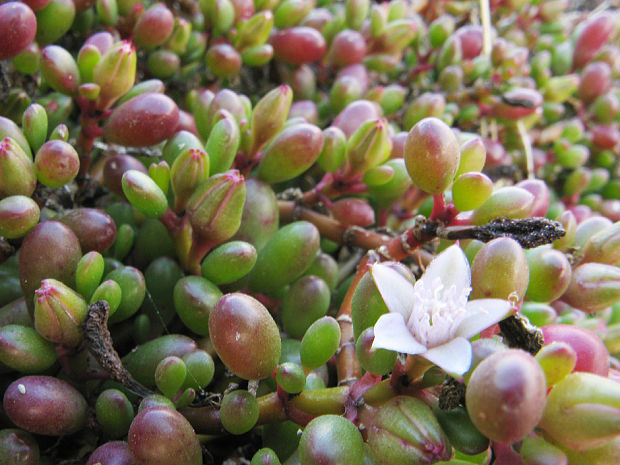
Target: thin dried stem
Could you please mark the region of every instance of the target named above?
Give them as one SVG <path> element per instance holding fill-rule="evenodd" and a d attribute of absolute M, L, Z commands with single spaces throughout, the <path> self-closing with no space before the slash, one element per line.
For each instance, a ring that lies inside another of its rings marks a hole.
<path fill-rule="evenodd" d="M 112 341 L 111 336 L 107 327 L 107 322 L 109 314 L 109 304 L 105 301 L 101 300 L 94 303 L 89 307 L 86 319 L 83 325 L 83 332 L 85 342 L 89 351 L 112 379 L 124 385 L 128 390 L 141 397 L 146 397 L 155 393 L 135 380 L 131 374 L 123 367 L 122 362 L 118 354 L 112 345 Z"/>

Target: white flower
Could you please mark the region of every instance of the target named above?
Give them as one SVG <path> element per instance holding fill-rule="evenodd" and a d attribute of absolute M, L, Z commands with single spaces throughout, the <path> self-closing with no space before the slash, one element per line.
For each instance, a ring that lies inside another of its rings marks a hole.
<path fill-rule="evenodd" d="M 374 327 L 375 338 L 372 347 L 391 350 L 403 353 L 420 355 L 452 375 L 461 375 L 469 370 L 472 360 L 472 350 L 469 338 L 498 322 L 510 314 L 512 306 L 506 299 L 484 299 L 467 301 L 471 290 L 471 273 L 468 261 L 464 253 L 457 245 L 453 245 L 437 256 L 429 265 L 422 277 L 413 285 L 395 270 L 384 264 L 375 264 L 369 271 L 389 311 L 380 317 Z"/>

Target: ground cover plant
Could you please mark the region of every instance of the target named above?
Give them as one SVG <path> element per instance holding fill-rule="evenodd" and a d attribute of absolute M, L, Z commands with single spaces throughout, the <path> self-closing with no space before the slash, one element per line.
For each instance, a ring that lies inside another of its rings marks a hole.
<path fill-rule="evenodd" d="M 0 2 L 0 465 L 195 465 L 204 464 L 373 465 L 610 465 L 620 463 L 620 96 L 620 16 L 613 2 L 571 2 L 567 0 L 394 0 L 390 2 L 309 0 L 29 0 Z"/>

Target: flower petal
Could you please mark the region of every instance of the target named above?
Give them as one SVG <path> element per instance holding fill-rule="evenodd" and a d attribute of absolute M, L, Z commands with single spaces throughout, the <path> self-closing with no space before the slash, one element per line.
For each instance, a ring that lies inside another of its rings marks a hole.
<path fill-rule="evenodd" d="M 371 275 L 389 311 L 401 314 L 406 320 L 409 316 L 412 309 L 414 294 L 414 289 L 412 284 L 405 278 L 392 268 L 382 264 L 374 264 L 370 270 Z"/>
<path fill-rule="evenodd" d="M 512 307 L 509 301 L 501 299 L 480 299 L 469 301 L 466 306 L 468 315 L 461 322 L 457 330 L 456 335 L 461 337 L 470 338 L 505 318 L 511 313 Z"/>
<path fill-rule="evenodd" d="M 421 279 L 433 283 L 436 278 L 439 278 L 443 284 L 445 289 L 449 289 L 454 284 L 459 295 L 461 290 L 471 286 L 471 272 L 468 260 L 464 253 L 458 245 L 452 245 L 439 254 L 429 265 L 426 270 Z"/>
<path fill-rule="evenodd" d="M 406 325 L 405 320 L 401 314 L 397 313 L 388 313 L 380 316 L 374 327 L 374 331 L 375 337 L 372 345 L 372 349 L 380 348 L 410 354 L 419 354 L 426 351 L 426 347 L 414 338 Z"/>
<path fill-rule="evenodd" d="M 425 358 L 441 368 L 449 374 L 461 375 L 468 371 L 471 365 L 472 359 L 472 348 L 470 343 L 466 338 L 458 337 L 442 345 L 431 348 L 426 353 L 420 354 Z"/>

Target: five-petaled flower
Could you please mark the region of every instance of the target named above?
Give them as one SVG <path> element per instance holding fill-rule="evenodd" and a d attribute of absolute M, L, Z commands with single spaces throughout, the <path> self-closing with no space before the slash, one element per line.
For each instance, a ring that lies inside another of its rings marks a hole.
<path fill-rule="evenodd" d="M 512 307 L 510 301 L 499 299 L 483 299 L 467 301 L 471 290 L 471 272 L 467 258 L 459 246 L 453 245 L 441 253 L 431 262 L 423 275 L 414 285 L 392 268 L 384 264 L 374 264 L 370 271 L 373 279 L 390 312 L 380 317 L 374 327 L 375 338 L 372 347 L 392 350 L 403 353 L 420 355 L 452 375 L 461 375 L 469 370 L 472 360 L 472 350 L 469 338 L 498 322 L 510 314 Z"/>

